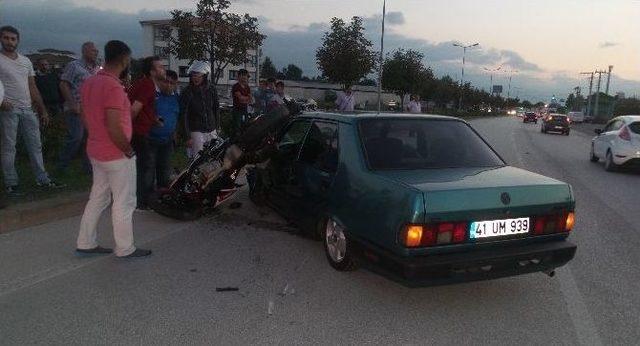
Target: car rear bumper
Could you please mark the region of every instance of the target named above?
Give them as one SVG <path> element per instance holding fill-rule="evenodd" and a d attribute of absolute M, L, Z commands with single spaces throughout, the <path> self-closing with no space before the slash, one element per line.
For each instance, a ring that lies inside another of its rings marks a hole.
<path fill-rule="evenodd" d="M 410 287 L 429 286 L 499 278 L 537 272 L 549 272 L 568 263 L 575 255 L 577 246 L 566 240 L 554 240 L 507 247 L 491 248 L 467 252 L 436 254 L 427 256 L 415 257 L 403 257 L 376 249 L 365 245 L 363 255 L 368 260 L 365 264 L 371 264 L 370 269 L 391 279 Z"/>

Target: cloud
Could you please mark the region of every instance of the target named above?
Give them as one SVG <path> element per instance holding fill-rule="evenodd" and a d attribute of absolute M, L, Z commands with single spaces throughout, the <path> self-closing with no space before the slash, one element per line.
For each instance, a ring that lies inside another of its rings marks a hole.
<path fill-rule="evenodd" d="M 139 56 L 142 49 L 142 33 L 139 20 L 151 18 L 163 18 L 168 16 L 168 12 L 162 11 L 141 11 L 135 14 L 130 14 L 109 10 L 100 10 L 89 7 L 76 5 L 68 0 L 27 1 L 19 0 L 4 0 L 0 14 L 0 23 L 16 26 L 21 32 L 20 50 L 27 53 L 44 48 L 55 48 L 79 52 L 81 44 L 86 41 L 93 41 L 101 48 L 108 40 L 115 39 L 121 40 L 129 44 L 133 51 L 134 56 Z"/>
<path fill-rule="evenodd" d="M 20 48 L 24 53 L 44 48 L 55 48 L 79 52 L 81 43 L 92 39 L 99 47 L 111 39 L 119 39 L 128 43 L 134 51 L 134 56 L 139 57 L 142 49 L 142 33 L 139 21 L 143 19 L 169 18 L 168 11 L 140 11 L 136 13 L 125 13 L 76 5 L 69 0 L 46 0 L 40 1 L 4 0 L 0 14 L 0 23 L 14 25 L 22 32 Z M 554 94 L 564 97 L 577 85 L 584 85 L 584 81 L 564 73 L 545 71 L 539 66 L 513 51 L 489 47 L 467 50 L 467 60 L 465 80 L 480 88 L 489 88 L 489 76 L 481 67 L 502 65 L 521 72 L 513 76 L 512 91 L 518 86 L 520 95 L 532 100 L 547 100 Z M 290 63 L 300 66 L 306 75 L 313 76 L 318 73 L 315 58 L 315 50 L 320 46 L 322 37 L 329 27 L 327 22 L 313 23 L 282 30 L 273 29 L 266 17 L 259 17 L 260 28 L 268 36 L 263 47 L 263 56 L 270 56 L 278 69 Z M 387 31 L 385 37 L 385 51 L 390 52 L 397 48 L 414 49 L 425 54 L 425 63 L 433 69 L 437 76 L 449 75 L 456 80 L 460 78 L 461 50 L 453 45 L 453 41 L 437 42 L 407 36 L 397 32 L 396 28 L 405 22 L 403 12 L 388 12 L 387 17 Z M 368 38 L 374 43 L 375 49 L 379 49 L 381 16 L 364 17 Z M 630 94 L 640 89 L 640 82 L 613 78 L 612 83 L 613 91 L 622 90 Z M 508 85 L 508 75 L 504 73 L 494 75 L 494 84 Z M 600 46 L 610 47 L 616 43 L 606 42 Z"/>
<path fill-rule="evenodd" d="M 614 47 L 620 45 L 620 44 L 616 42 L 606 41 L 604 42 L 603 42 L 598 46 L 601 48 L 609 48 Z"/>

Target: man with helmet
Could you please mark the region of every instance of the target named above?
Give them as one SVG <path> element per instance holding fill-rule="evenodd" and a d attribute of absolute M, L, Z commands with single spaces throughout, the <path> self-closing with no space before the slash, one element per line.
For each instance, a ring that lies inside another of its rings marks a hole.
<path fill-rule="evenodd" d="M 195 61 L 188 69 L 189 78 L 190 78 L 188 86 L 182 91 L 180 99 L 180 111 L 186 133 L 190 137 L 191 147 L 194 154 L 202 150 L 204 144 L 213 139 L 218 137 L 217 130 L 219 126 L 219 102 L 217 92 L 215 86 L 209 83 L 209 76 L 211 71 L 211 67 L 209 63 L 204 61 Z"/>

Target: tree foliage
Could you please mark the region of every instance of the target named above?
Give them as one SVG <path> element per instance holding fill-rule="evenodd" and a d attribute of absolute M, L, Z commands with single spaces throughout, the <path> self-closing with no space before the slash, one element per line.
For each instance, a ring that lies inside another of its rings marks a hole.
<path fill-rule="evenodd" d="M 413 50 L 408 50 L 398 49 L 393 53 L 391 57 L 387 57 L 383 64 L 382 85 L 385 90 L 391 91 L 402 98 L 405 94 L 417 94 L 425 91 L 425 87 L 427 87 L 431 84 L 434 77 L 430 68 L 426 68 L 423 63 L 424 54 Z"/>
<path fill-rule="evenodd" d="M 261 69 L 261 73 L 260 71 L 261 78 L 267 79 L 268 78 L 275 78 L 278 72 L 270 57 L 266 56 L 262 64 Z"/>
<path fill-rule="evenodd" d="M 284 79 L 288 80 L 299 81 L 303 79 L 303 73 L 302 69 L 297 66 L 293 64 L 289 64 L 288 66 L 283 68 L 282 73 L 284 75 Z"/>
<path fill-rule="evenodd" d="M 228 65 L 242 65 L 251 60 L 247 51 L 257 49 L 267 37 L 259 32 L 257 18 L 247 14 L 241 15 L 233 13 L 227 11 L 230 4 L 230 0 L 199 0 L 195 11 L 172 10 L 172 18 L 171 25 L 177 29 L 177 35 L 169 34 L 169 50 L 180 59 L 209 61 L 212 67 L 211 81 L 216 85 L 223 71 Z"/>
<path fill-rule="evenodd" d="M 363 22 L 362 18 L 354 16 L 348 25 L 343 19 L 335 18 L 331 18 L 331 29 L 323 35 L 323 39 L 322 46 L 317 49 L 316 54 L 316 60 L 319 69 L 331 82 L 338 83 L 345 87 L 352 85 L 363 78 L 373 70 L 375 66 L 375 53 L 372 49 L 372 42 L 365 38 Z"/>

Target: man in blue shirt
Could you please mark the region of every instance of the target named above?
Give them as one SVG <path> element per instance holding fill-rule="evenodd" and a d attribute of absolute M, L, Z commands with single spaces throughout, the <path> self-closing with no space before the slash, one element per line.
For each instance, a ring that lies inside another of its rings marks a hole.
<path fill-rule="evenodd" d="M 178 77 L 176 71 L 166 70 L 166 77 L 158 85 L 159 91 L 156 92 L 155 109 L 161 125 L 153 127 L 149 134 L 149 139 L 150 153 L 144 168 L 144 186 L 142 187 L 147 193 L 143 195 L 149 196 L 154 191 L 156 186 L 159 188 L 166 188 L 170 183 L 170 171 L 171 173 L 170 161 L 173 150 L 173 143 L 174 135 L 179 114 L 179 103 L 178 96 L 176 92 Z"/>

